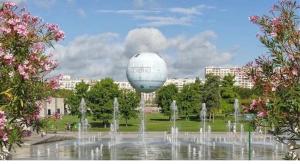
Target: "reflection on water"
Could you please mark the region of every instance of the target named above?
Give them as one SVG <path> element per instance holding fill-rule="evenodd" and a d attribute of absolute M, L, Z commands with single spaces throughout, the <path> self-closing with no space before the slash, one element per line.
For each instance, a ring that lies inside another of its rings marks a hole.
<path fill-rule="evenodd" d="M 110 144 L 109 139 L 98 139 L 88 142 L 84 145 L 80 145 L 76 140 L 71 140 L 45 144 L 29 146 L 25 146 L 13 155 L 13 159 L 54 160 L 62 159 L 63 160 L 79 159 L 90 160 L 108 160 L 112 159 L 123 160 L 140 160 L 144 159 L 153 160 L 155 159 L 160 160 L 169 160 L 174 159 L 174 152 L 176 155 L 176 159 L 181 160 L 208 160 L 212 159 L 221 160 L 248 160 L 248 148 L 246 143 L 242 145 L 231 143 L 215 143 L 207 145 L 197 144 L 189 140 L 185 140 L 183 139 L 179 140 L 179 144 L 174 148 L 171 143 L 167 142 L 162 138 L 148 138 L 146 141 L 146 146 L 138 141 L 134 138 L 123 138 L 115 145 Z M 284 156 L 284 147 L 271 145 L 254 144 L 252 146 L 251 153 L 252 159 L 265 160 L 282 159 Z"/>

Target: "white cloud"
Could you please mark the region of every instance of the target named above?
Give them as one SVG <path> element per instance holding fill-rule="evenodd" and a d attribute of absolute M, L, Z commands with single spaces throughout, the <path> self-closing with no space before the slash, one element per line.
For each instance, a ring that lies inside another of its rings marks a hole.
<path fill-rule="evenodd" d="M 124 69 L 120 69 L 124 60 L 122 59 L 123 47 L 118 41 L 118 35 L 113 33 L 106 33 L 104 34 L 100 34 L 95 36 L 91 36 L 87 35 L 79 37 L 72 41 L 66 46 L 56 45 L 54 50 L 52 50 L 52 53 L 55 54 L 55 58 L 60 64 L 58 68 L 55 73 L 69 74 L 76 77 L 87 77 L 95 79 L 100 78 L 111 76 L 118 79 L 118 76 L 123 74 L 119 73 Z"/>
<path fill-rule="evenodd" d="M 228 52 L 220 52 L 212 40 L 217 37 L 215 33 L 211 31 L 206 31 L 191 37 L 179 36 L 172 38 L 168 38 L 156 28 L 137 28 L 137 29 L 130 30 L 125 38 L 120 38 L 116 33 L 107 33 L 94 36 L 85 35 L 77 38 L 65 46 L 60 45 L 56 45 L 53 51 L 55 58 L 59 61 L 60 65 L 56 72 L 59 73 L 69 74 L 76 77 L 84 77 L 96 79 L 107 77 L 111 77 L 117 80 L 126 80 L 126 69 L 127 63 L 130 57 L 139 52 L 146 51 L 157 52 L 165 59 L 168 65 L 169 77 L 179 77 L 198 76 L 203 74 L 204 68 L 205 66 L 216 65 L 216 66 L 230 64 L 232 54 Z"/>
<path fill-rule="evenodd" d="M 208 9 L 212 9 L 216 8 L 212 6 L 208 6 L 203 4 L 201 5 L 199 5 L 187 8 L 178 7 L 170 8 L 169 11 L 175 13 L 183 14 L 188 15 L 201 15 L 203 11 L 203 10 Z"/>
<path fill-rule="evenodd" d="M 125 14 L 129 15 L 142 14 L 150 13 L 154 14 L 162 12 L 158 10 L 105 10 L 101 9 L 96 11 L 98 13 L 102 13 L 117 14 Z"/>
<path fill-rule="evenodd" d="M 128 57 L 132 56 L 136 53 L 146 51 L 151 51 L 159 53 L 166 49 L 168 44 L 167 41 L 166 37 L 157 29 L 153 28 L 138 28 L 130 31 L 125 39 L 125 53 Z"/>
<path fill-rule="evenodd" d="M 191 25 L 192 23 L 192 17 L 179 17 L 161 16 L 135 16 L 135 19 L 143 20 L 147 22 L 139 26 L 144 26 L 157 27 L 171 25 Z"/>
<path fill-rule="evenodd" d="M 200 15 L 202 14 L 204 10 L 212 9 L 215 8 L 215 7 L 202 4 L 186 8 L 179 7 L 167 8 L 152 8 L 148 6 L 147 5 L 147 9 L 142 9 L 120 10 L 111 10 L 101 9 L 96 11 L 97 13 L 106 14 L 120 14 L 127 15 L 132 18 L 134 19 L 144 21 L 138 26 L 147 27 L 158 27 L 162 26 L 179 25 L 191 25 L 196 18 L 196 16 Z M 143 0 L 137 0 L 137 1 L 133 3 L 140 4 L 139 7 L 140 6 L 144 5 L 145 1 Z"/>

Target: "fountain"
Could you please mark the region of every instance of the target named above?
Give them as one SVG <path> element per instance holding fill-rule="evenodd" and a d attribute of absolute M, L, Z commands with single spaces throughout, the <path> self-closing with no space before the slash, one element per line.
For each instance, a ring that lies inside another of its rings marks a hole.
<path fill-rule="evenodd" d="M 140 140 L 143 148 L 144 154 L 144 158 L 147 159 L 147 153 L 148 155 L 147 146 L 145 140 L 145 112 L 144 110 L 145 104 L 143 96 L 141 96 L 140 109 L 140 121 L 141 119 L 140 128 L 139 134 L 140 136 Z"/>
<path fill-rule="evenodd" d="M 176 102 L 174 99 L 171 105 L 171 109 L 173 112 L 173 118 L 172 116 L 173 120 L 173 127 L 172 125 L 171 130 L 172 144 L 173 144 L 177 145 L 178 135 L 178 128 L 176 126 L 176 117 L 177 109 Z"/>
<path fill-rule="evenodd" d="M 140 134 L 141 140 L 144 144 L 145 134 L 145 118 L 144 107 L 145 105 L 143 97 L 141 95 L 140 108 L 140 121 L 141 119 L 140 128 Z"/>
<path fill-rule="evenodd" d="M 118 117 L 119 119 L 119 104 L 117 98 L 114 98 L 113 109 L 113 123 L 111 125 L 111 131 L 114 137 L 116 137 L 116 136 L 119 126 L 118 119 L 119 121 Z"/>
<path fill-rule="evenodd" d="M 227 125 L 229 134 L 231 131 L 231 125 L 232 127 L 231 122 L 229 119 Z"/>
<path fill-rule="evenodd" d="M 86 156 L 87 151 L 85 150 L 85 146 L 87 142 L 87 135 L 88 121 L 86 117 L 86 108 L 87 110 L 86 104 L 84 99 L 82 98 L 80 103 L 79 110 L 81 114 L 80 122 L 78 124 L 78 155 L 80 159 L 82 155 L 82 154 L 82 150 L 84 154 L 83 155 Z"/>
<path fill-rule="evenodd" d="M 176 126 L 176 120 L 177 114 L 176 116 L 177 110 L 176 102 L 174 99 L 171 105 L 171 109 L 173 112 L 172 118 L 173 120 L 173 126 L 171 128 L 171 136 L 172 152 L 172 159 L 176 160 L 177 159 L 178 139 L 178 128 Z"/>
<path fill-rule="evenodd" d="M 239 104 L 238 99 L 235 99 L 234 104 L 234 115 L 235 121 L 233 127 L 233 132 L 235 133 L 238 131 L 236 129 L 238 121 L 239 111 Z"/>
<path fill-rule="evenodd" d="M 117 156 L 116 154 L 117 136 L 119 134 L 117 134 L 119 127 L 119 121 L 118 123 L 119 117 L 119 104 L 117 98 L 114 98 L 113 109 L 113 121 L 110 127 L 110 135 L 111 139 L 110 144 L 111 150 L 110 148 L 111 155 L 111 159 L 115 160 Z"/>
<path fill-rule="evenodd" d="M 202 142 L 206 143 L 206 119 L 207 113 L 206 104 L 204 103 L 202 103 L 202 109 L 200 114 L 200 118 L 202 122 L 202 130 L 200 129 L 200 137 Z M 201 128 L 201 125 L 200 126 Z M 202 131 L 202 134 L 201 132 Z"/>
<path fill-rule="evenodd" d="M 240 143 L 242 146 L 243 142 L 244 130 L 244 126 L 242 123 L 240 126 Z"/>

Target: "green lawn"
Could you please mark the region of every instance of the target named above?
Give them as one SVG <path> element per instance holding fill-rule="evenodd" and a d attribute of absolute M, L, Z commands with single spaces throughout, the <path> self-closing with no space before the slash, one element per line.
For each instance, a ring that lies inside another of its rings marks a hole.
<path fill-rule="evenodd" d="M 168 117 L 160 113 L 151 113 L 149 114 L 145 114 L 146 123 L 146 131 L 169 131 L 171 126 L 174 124 L 172 122 L 168 120 Z M 177 119 L 176 122 L 176 126 L 178 127 L 179 131 L 185 131 L 192 132 L 199 131 L 200 122 L 199 119 L 195 118 L 190 120 L 181 119 Z M 230 120 L 233 122 L 233 117 L 223 117 L 219 118 L 215 118 L 214 122 L 210 121 L 211 122 L 207 122 L 207 125 L 210 125 L 213 131 L 217 132 L 228 131 L 227 125 L 227 121 Z M 79 119 L 78 120 L 77 116 L 73 116 L 67 115 L 68 116 L 64 116 L 61 120 L 58 120 L 55 124 L 52 120 L 50 123 L 50 130 L 51 130 L 55 129 L 55 125 L 56 125 L 59 131 L 64 131 L 66 122 L 67 123 L 78 123 Z M 139 131 L 139 128 L 140 122 L 139 118 L 135 118 L 137 119 L 132 119 L 128 121 L 128 125 L 126 128 L 125 123 L 125 122 L 122 118 L 120 121 L 120 131 L 125 132 L 135 132 Z M 91 115 L 90 117 L 89 115 L 88 120 L 91 126 L 88 131 L 109 131 L 109 127 L 105 128 L 103 126 L 101 122 L 102 121 L 93 121 Z M 76 125 L 73 129 L 75 132 L 77 129 Z M 246 130 L 247 126 L 245 126 Z M 239 126 L 238 129 L 239 131 Z"/>

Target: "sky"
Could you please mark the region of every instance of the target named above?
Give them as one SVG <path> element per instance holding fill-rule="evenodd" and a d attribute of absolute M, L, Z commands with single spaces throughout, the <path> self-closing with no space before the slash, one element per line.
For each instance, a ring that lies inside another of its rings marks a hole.
<path fill-rule="evenodd" d="M 268 14 L 272 6 L 278 0 L 14 0 L 19 6 L 27 8 L 32 14 L 40 17 L 46 22 L 58 24 L 65 33 L 65 40 L 54 45 L 54 49 L 49 50 L 59 62 L 59 66 L 54 73 L 60 73 L 77 78 L 99 79 L 107 77 L 111 77 L 116 80 L 126 80 L 126 71 L 127 63 L 131 56 L 139 52 L 148 51 L 159 53 L 165 60 L 168 66 L 168 78 L 193 78 L 197 76 L 203 78 L 205 66 L 243 66 L 257 57 L 267 52 L 255 36 L 260 29 L 248 20 L 248 16 Z"/>

